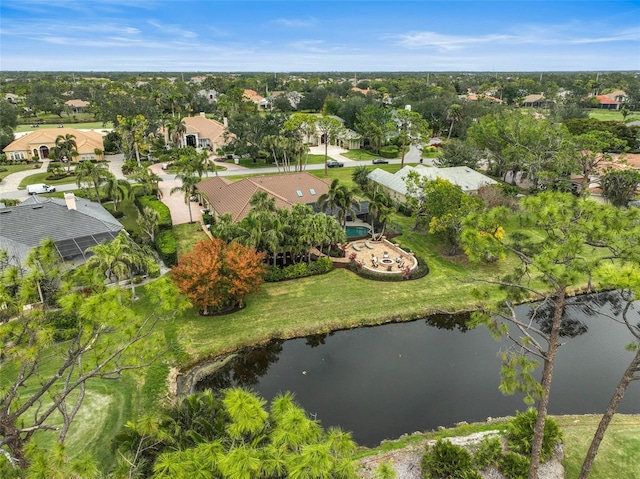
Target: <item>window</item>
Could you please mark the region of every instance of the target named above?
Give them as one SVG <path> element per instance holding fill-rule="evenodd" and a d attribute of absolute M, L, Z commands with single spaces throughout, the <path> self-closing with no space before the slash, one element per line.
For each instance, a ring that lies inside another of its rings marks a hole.
<path fill-rule="evenodd" d="M 10 159 L 13 160 L 24 160 L 25 158 L 24 153 L 22 152 L 11 152 L 10 155 Z"/>
<path fill-rule="evenodd" d="M 311 195 L 316 195 L 316 193 L 315 189 L 311 188 L 310 191 Z"/>
<path fill-rule="evenodd" d="M 299 197 L 302 197 L 303 195 L 302 191 L 301 190 L 297 190 L 296 192 Z"/>

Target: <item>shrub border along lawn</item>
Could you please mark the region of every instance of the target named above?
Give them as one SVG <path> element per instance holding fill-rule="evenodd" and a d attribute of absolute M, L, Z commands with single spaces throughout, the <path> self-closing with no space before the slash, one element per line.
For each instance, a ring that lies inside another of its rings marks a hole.
<path fill-rule="evenodd" d="M 607 479 L 615 477 L 633 477 L 640 468 L 640 457 L 637 453 L 640 443 L 638 432 L 640 425 L 640 415 L 616 414 L 606 434 L 590 475 L 591 479 Z M 593 434 L 601 417 L 600 415 L 554 415 L 550 417 L 558 423 L 564 435 L 563 446 L 565 456 L 562 463 L 565 468 L 565 479 L 577 479 L 580 469 Z M 468 436 L 475 433 L 494 430 L 503 431 L 508 418 L 498 418 L 486 422 L 466 424 L 456 427 L 407 435 L 400 438 L 384 441 L 376 448 L 362 448 L 353 456 L 356 460 L 382 454 L 388 455 L 394 451 L 398 451 L 408 447 L 421 446 L 426 440 L 435 440 L 452 437 Z M 422 455 L 424 449 L 420 447 L 415 453 Z"/>

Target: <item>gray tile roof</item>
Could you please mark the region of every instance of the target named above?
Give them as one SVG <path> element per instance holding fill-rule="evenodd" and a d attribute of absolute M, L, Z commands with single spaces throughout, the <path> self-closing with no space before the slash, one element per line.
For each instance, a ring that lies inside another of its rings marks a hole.
<path fill-rule="evenodd" d="M 124 227 L 100 205 L 82 198 L 75 197 L 77 210 L 70 210 L 66 205 L 65 200 L 53 198 L 42 198 L 36 195 L 16 206 L 0 209 L 0 249 L 9 249 L 23 259 L 28 251 L 39 244 L 43 239 L 50 238 L 57 243 L 69 240 L 76 241 L 85 237 L 84 244 L 88 245 L 82 251 L 92 244 L 85 239 L 96 235 L 100 238 L 113 237 Z"/>
<path fill-rule="evenodd" d="M 460 186 L 464 192 L 474 192 L 483 186 L 497 183 L 496 181 L 467 167 L 460 167 L 440 168 L 421 165 L 414 166 L 405 166 L 397 172 L 393 174 L 381 169 L 376 169 L 369 173 L 368 178 L 404 196 L 407 192 L 406 183 L 406 178 L 411 171 L 414 171 L 421 176 L 433 181 L 437 178 L 445 179 L 454 184 Z"/>

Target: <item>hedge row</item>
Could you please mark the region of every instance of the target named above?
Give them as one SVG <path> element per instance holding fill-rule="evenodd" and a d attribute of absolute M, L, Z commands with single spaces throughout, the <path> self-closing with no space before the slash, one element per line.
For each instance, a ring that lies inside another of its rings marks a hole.
<path fill-rule="evenodd" d="M 177 245 L 175 236 L 172 230 L 169 229 L 159 230 L 155 240 L 155 247 L 160 257 L 166 266 L 169 267 L 177 264 Z"/>
<path fill-rule="evenodd" d="M 331 259 L 327 257 L 323 257 L 310 263 L 302 262 L 290 265 L 283 268 L 280 268 L 276 266 L 267 266 L 267 272 L 264 278 L 266 282 L 275 282 L 326 273 L 332 270 L 333 266 Z"/>
<path fill-rule="evenodd" d="M 168 207 L 154 196 L 140 196 L 135 198 L 135 203 L 140 213 L 143 212 L 145 207 L 150 207 L 158 213 L 159 221 L 158 226 L 160 230 L 172 229 L 172 222 L 170 210 Z"/>

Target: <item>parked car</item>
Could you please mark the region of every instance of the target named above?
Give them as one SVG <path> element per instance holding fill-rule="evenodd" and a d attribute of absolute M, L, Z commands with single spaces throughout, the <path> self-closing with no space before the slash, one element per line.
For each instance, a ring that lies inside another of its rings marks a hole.
<path fill-rule="evenodd" d="M 37 194 L 41 194 L 54 192 L 56 191 L 55 187 L 45 184 L 33 184 L 27 186 L 27 190 L 28 194 L 32 195 Z"/>
<path fill-rule="evenodd" d="M 388 164 L 389 162 L 387 159 L 383 158 L 376 158 L 372 160 L 372 164 Z"/>
<path fill-rule="evenodd" d="M 344 165 L 344 163 L 336 161 L 337 160 L 328 160 L 327 162 L 327 166 L 330 168 L 339 167 L 343 167 Z"/>

